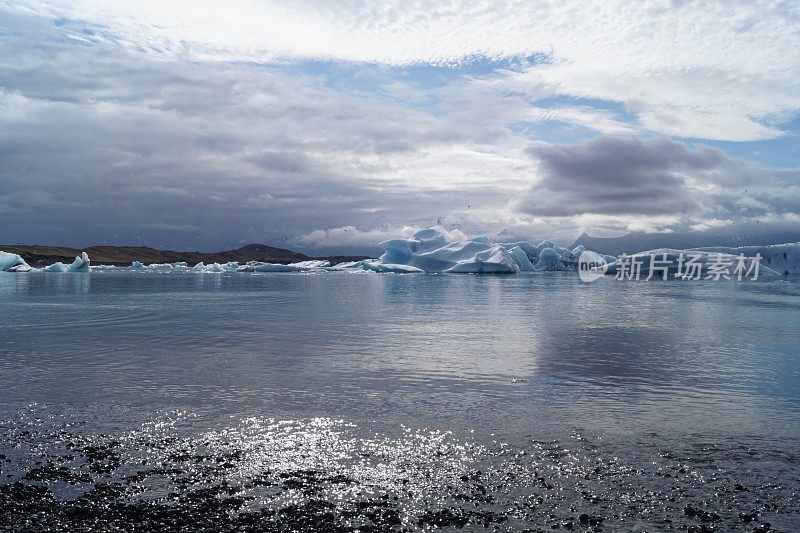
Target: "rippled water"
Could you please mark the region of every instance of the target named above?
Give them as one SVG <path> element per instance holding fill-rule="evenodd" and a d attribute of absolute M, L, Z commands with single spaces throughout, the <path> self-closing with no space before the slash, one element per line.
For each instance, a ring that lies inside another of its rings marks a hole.
<path fill-rule="evenodd" d="M 33 529 L 119 526 L 127 529 L 236 528 L 259 530 L 385 530 L 448 527 L 518 529 L 583 528 L 612 530 L 692 528 L 696 530 L 800 530 L 800 457 L 800 283 L 793 281 L 730 283 L 579 281 L 575 275 L 457 276 L 345 274 L 218 274 L 98 272 L 87 275 L 61 274 L 0 275 L 0 297 L 4 303 L 0 332 L 0 514 L 11 531 L 34 515 Z"/>

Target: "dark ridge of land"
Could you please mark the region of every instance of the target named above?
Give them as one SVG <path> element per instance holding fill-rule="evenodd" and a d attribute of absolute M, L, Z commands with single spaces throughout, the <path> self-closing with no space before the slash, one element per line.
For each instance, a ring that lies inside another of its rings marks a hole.
<path fill-rule="evenodd" d="M 237 249 L 213 253 L 193 251 L 186 252 L 163 250 L 142 246 L 92 246 L 81 249 L 67 247 L 35 245 L 0 245 L 0 250 L 20 255 L 30 265 L 36 267 L 44 266 L 57 262 L 71 263 L 77 255 L 84 251 L 88 254 L 93 264 L 103 265 L 128 266 L 135 260 L 145 264 L 185 262 L 191 266 L 198 263 L 217 263 L 257 261 L 284 264 L 314 259 L 327 259 L 333 264 L 364 259 L 364 256 L 349 256 L 311 257 L 295 251 L 258 244 L 249 244 Z"/>

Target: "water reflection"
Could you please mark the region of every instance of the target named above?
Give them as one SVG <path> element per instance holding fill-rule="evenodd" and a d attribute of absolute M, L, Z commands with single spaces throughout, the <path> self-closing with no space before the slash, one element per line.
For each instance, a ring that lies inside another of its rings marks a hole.
<path fill-rule="evenodd" d="M 122 273 L 110 271 L 90 274 L 0 275 L 0 291 L 11 310 L 0 324 L 0 369 L 7 402 L 57 402 L 182 408 L 222 417 L 265 412 L 290 416 L 335 416 L 384 418 L 398 422 L 421 421 L 434 425 L 501 427 L 513 419 L 518 431 L 566 421 L 586 427 L 624 424 L 626 428 L 679 427 L 735 432 L 744 427 L 797 433 L 800 398 L 800 321 L 795 311 L 800 303 L 798 285 L 784 282 L 744 284 L 623 283 L 608 279 L 585 285 L 569 274 L 502 276 L 416 276 L 357 274 L 260 274 Z"/>

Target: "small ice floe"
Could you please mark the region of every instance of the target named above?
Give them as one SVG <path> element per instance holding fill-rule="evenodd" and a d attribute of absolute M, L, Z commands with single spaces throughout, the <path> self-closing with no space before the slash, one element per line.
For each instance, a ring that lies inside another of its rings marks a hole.
<path fill-rule="evenodd" d="M 133 261 L 129 269 L 134 270 L 141 270 L 145 269 L 152 270 L 173 270 L 188 269 L 188 263 L 181 261 L 182 262 L 162 263 L 153 263 L 146 265 L 141 262 L 137 261 Z"/>
<path fill-rule="evenodd" d="M 215 263 L 207 265 L 201 262 L 191 268 L 191 271 L 197 273 L 212 273 L 235 272 L 239 270 L 240 266 L 237 262 L 230 262 L 222 264 L 218 263 Z"/>

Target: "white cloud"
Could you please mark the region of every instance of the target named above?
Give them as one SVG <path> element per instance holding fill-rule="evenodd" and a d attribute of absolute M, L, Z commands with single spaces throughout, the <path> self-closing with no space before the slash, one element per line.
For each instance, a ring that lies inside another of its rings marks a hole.
<path fill-rule="evenodd" d="M 353 226 L 347 226 L 325 229 L 319 229 L 297 237 L 294 241 L 300 245 L 315 248 L 328 248 L 333 247 L 350 248 L 375 248 L 382 242 L 390 239 L 407 238 L 425 227 L 417 225 L 413 226 L 408 225 L 398 226 L 385 225 L 380 227 L 368 229 L 360 229 Z M 449 240 L 464 240 L 468 237 L 464 232 L 458 229 L 450 229 L 439 226 L 439 228 Z"/>
<path fill-rule="evenodd" d="M 419 226 L 382 227 L 362 230 L 352 226 L 345 226 L 337 228 L 320 229 L 309 232 L 296 238 L 295 242 L 303 246 L 316 247 L 375 247 L 382 241 L 395 238 L 407 238 L 420 229 Z"/>
<path fill-rule="evenodd" d="M 738 141 L 773 138 L 784 134 L 780 125 L 800 109 L 800 5 L 796 2 L 623 1 L 480 1 L 442 5 L 431 0 L 370 2 L 354 0 L 333 3 L 309 0 L 288 4 L 277 1 L 235 0 L 222 6 L 213 0 L 175 0 L 166 3 L 154 0 L 74 0 L 70 2 L 12 0 L 9 5 L 53 16 L 84 20 L 104 30 L 103 36 L 161 55 L 211 60 L 244 60 L 267 62 L 302 59 L 324 59 L 394 65 L 429 64 L 459 64 L 480 57 L 492 59 L 518 58 L 538 54 L 549 59 L 543 64 L 522 65 L 496 81 L 503 90 L 517 90 L 534 97 L 563 95 L 622 103 L 635 115 L 643 129 L 679 136 Z M 609 132 L 608 122 L 594 122 L 602 131 Z"/>
<path fill-rule="evenodd" d="M 634 129 L 631 125 L 626 123 L 610 111 L 583 106 L 556 106 L 548 108 L 532 107 L 529 110 L 531 120 L 553 120 L 582 127 L 599 133 L 610 134 L 618 134 L 633 133 Z"/>

